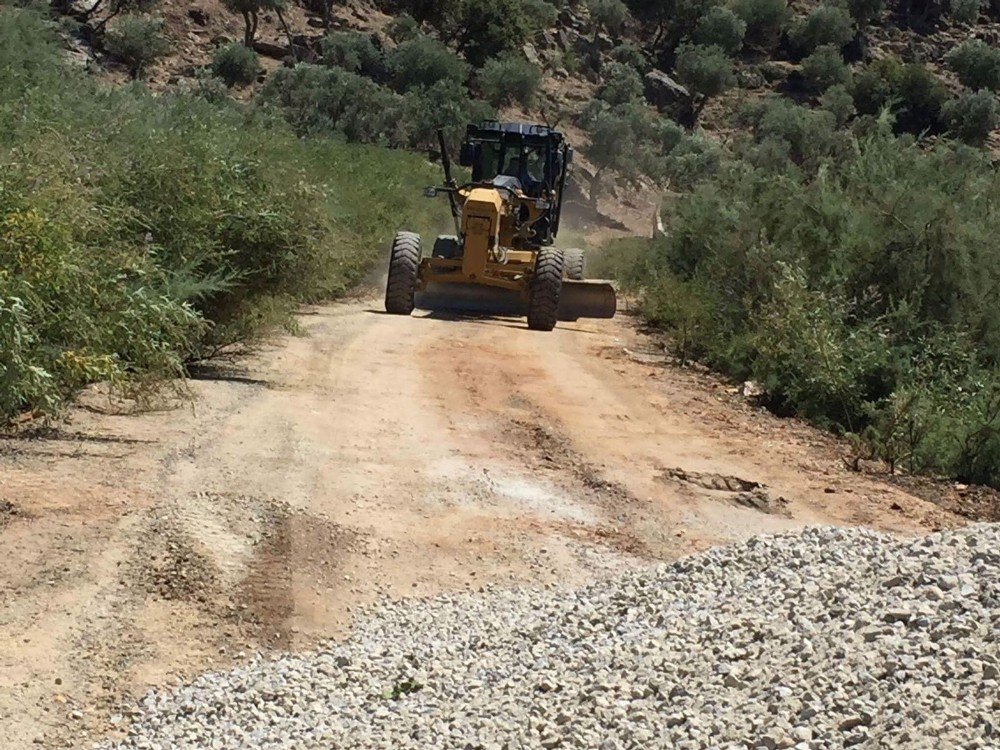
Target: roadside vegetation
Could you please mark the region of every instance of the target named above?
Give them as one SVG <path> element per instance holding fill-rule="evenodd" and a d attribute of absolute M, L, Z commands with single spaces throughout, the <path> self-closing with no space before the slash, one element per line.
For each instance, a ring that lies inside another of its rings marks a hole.
<path fill-rule="evenodd" d="M 737 378 L 756 380 L 764 387 L 770 407 L 781 413 L 797 414 L 856 438 L 860 456 L 883 459 L 894 469 L 939 473 L 1000 487 L 1000 247 L 994 239 L 1000 231 L 1000 177 L 984 153 L 947 139 L 932 147 L 893 134 L 891 115 L 847 131 L 835 131 L 832 118 L 788 106 L 774 103 L 752 116 L 750 136 L 709 176 L 668 204 L 664 212 L 666 235 L 653 240 L 632 240 L 610 247 L 604 257 L 627 288 L 640 296 L 643 314 L 654 325 L 669 332 L 680 360 L 700 360 Z"/>
<path fill-rule="evenodd" d="M 185 364 L 290 324 L 295 303 L 342 294 L 371 269 L 392 226 L 423 217 L 419 187 L 435 179 L 433 168 L 417 156 L 319 139 L 300 142 L 285 124 L 261 112 L 188 94 L 153 96 L 139 85 L 110 90 L 62 62 L 54 30 L 35 12 L 0 5 L 0 421 L 28 412 L 54 414 L 83 384 L 100 380 L 140 395 L 153 382 L 183 374 Z"/>
<path fill-rule="evenodd" d="M 220 43 L 187 91 L 153 98 L 138 87 L 78 96 L 83 77 L 65 76 L 48 41 L 41 55 L 30 54 L 8 27 L 3 95 L 10 128 L 0 133 L 12 165 L 3 178 L 19 232 L 28 208 L 55 223 L 46 254 L 94 273 L 93 285 L 76 273 L 49 286 L 18 270 L 17 282 L 66 295 L 66 304 L 34 301 L 27 291 L 6 294 L 1 330 L 18 352 L 4 414 L 61 400 L 81 382 L 99 377 L 138 383 L 282 320 L 293 300 L 340 292 L 366 268 L 389 206 L 394 227 L 417 200 L 416 183 L 434 180 L 431 166 L 402 152 L 433 148 L 438 127 L 455 146 L 466 124 L 513 105 L 553 124 L 570 124 L 584 132 L 575 181 L 596 212 L 638 188 L 667 191 L 664 237 L 616 244 L 603 259 L 640 299 L 649 322 L 671 332 L 679 355 L 764 384 L 771 407 L 855 436 L 859 455 L 883 459 L 894 469 L 935 472 L 1000 486 L 1000 266 L 995 209 L 1000 194 L 991 157 L 1000 124 L 1000 57 L 988 42 L 1000 25 L 1000 5 L 960 0 L 833 0 L 793 7 L 780 0 L 376 0 L 391 24 L 360 30 L 332 20 L 340 6 L 327 0 L 226 0 L 240 33 Z M 95 47 L 140 81 L 166 50 L 155 0 L 109 0 L 73 15 Z M 134 298 L 134 314 L 156 330 L 142 341 L 118 334 L 133 324 L 70 326 L 59 317 L 110 314 Z M 308 35 L 291 33 L 285 12 L 297 3 L 316 15 Z M 260 23 L 271 23 L 289 41 L 284 53 L 258 44 Z M 583 87 L 586 95 L 554 102 L 561 79 Z M 284 63 L 262 65 L 258 53 Z"/>

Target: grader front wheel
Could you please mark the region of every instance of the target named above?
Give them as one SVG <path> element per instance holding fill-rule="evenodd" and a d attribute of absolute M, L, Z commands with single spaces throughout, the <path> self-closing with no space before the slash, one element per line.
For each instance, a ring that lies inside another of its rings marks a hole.
<path fill-rule="evenodd" d="M 421 256 L 421 241 L 419 235 L 409 232 L 400 232 L 396 235 L 390 251 L 390 258 L 385 300 L 385 309 L 389 314 L 410 315 L 414 308 L 414 300 Z"/>
<path fill-rule="evenodd" d="M 564 257 L 561 251 L 551 248 L 544 248 L 539 252 L 529 286 L 528 327 L 533 330 L 552 331 L 558 319 L 559 303 L 564 271 Z"/>

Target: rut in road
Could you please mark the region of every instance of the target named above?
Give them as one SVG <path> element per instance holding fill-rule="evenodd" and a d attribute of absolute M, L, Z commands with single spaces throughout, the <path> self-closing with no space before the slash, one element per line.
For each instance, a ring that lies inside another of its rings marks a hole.
<path fill-rule="evenodd" d="M 664 366 L 658 358 L 635 356 L 651 345 L 626 319 L 559 326 L 553 333 L 531 332 L 518 320 L 387 316 L 376 311 L 374 302 L 360 301 L 314 308 L 301 318 L 306 335 L 284 340 L 228 368 L 201 374 L 189 384 L 194 399 L 167 410 L 130 414 L 89 393 L 68 421 L 43 439 L 11 441 L 0 458 L 0 532 L 9 563 L 1 574 L 0 641 L 16 644 L 0 658 L 0 696 L 0 733 L 14 749 L 112 732 L 123 700 L 151 685 L 243 659 L 258 650 L 306 648 L 327 637 L 346 635 L 358 610 L 380 600 L 501 586 L 582 583 L 756 534 L 796 529 L 808 524 L 866 525 L 907 532 L 962 523 L 962 519 L 880 480 L 846 472 L 833 441 L 798 423 L 778 420 L 726 397 L 724 386 L 694 373 Z M 737 477 L 783 500 L 779 512 L 747 501 L 680 477 Z"/>

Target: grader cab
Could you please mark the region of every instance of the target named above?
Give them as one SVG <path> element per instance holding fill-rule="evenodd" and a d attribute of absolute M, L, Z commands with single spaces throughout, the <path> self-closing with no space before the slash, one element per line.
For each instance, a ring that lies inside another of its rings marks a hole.
<path fill-rule="evenodd" d="M 429 257 L 423 257 L 421 238 L 412 232 L 398 232 L 392 245 L 386 295 L 386 311 L 407 316 L 416 308 L 507 315 L 525 315 L 530 329 L 550 331 L 559 320 L 570 321 L 583 317 L 610 318 L 616 313 L 616 296 L 610 283 L 583 281 L 583 252 L 573 249 L 557 249 L 554 244 L 558 234 L 568 169 L 574 153 L 562 134 L 546 126 L 489 122 L 470 126 L 460 152 L 460 165 L 472 169 L 471 181 L 459 186 L 454 179 L 443 136 L 439 134 L 446 185 L 427 189 L 427 196 L 447 195 L 455 222 L 456 234 L 437 237 Z"/>

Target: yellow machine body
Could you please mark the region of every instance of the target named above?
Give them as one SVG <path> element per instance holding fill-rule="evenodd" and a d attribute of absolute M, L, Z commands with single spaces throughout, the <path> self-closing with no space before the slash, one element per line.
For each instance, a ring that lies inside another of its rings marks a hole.
<path fill-rule="evenodd" d="M 539 250 L 531 248 L 533 235 L 530 226 L 544 216 L 545 204 L 510 189 L 476 186 L 456 193 L 460 210 L 460 251 L 457 258 L 430 257 L 422 259 L 419 270 L 417 290 L 417 306 L 432 309 L 448 309 L 478 313 L 523 315 L 528 301 L 530 280 Z M 561 320 L 572 321 L 582 318 L 609 318 L 615 315 L 617 304 L 615 292 L 610 282 L 565 280 L 562 285 L 559 314 Z"/>

